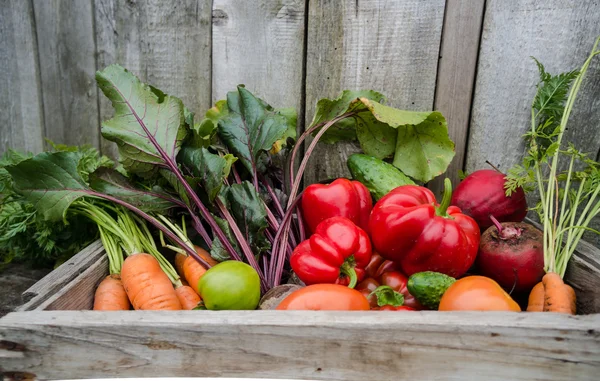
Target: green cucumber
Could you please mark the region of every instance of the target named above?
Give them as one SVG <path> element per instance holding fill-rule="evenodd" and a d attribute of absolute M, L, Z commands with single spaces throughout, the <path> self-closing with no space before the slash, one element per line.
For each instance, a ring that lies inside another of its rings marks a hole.
<path fill-rule="evenodd" d="M 363 154 L 352 154 L 347 161 L 347 165 L 354 179 L 364 184 L 376 200 L 380 199 L 396 187 L 404 185 L 416 185 L 411 179 L 394 166 L 377 158 Z"/>
<path fill-rule="evenodd" d="M 441 273 L 430 271 L 426 271 L 413 274 L 409 278 L 407 284 L 408 291 L 424 306 L 437 311 L 441 298 L 446 291 L 457 279 Z"/>

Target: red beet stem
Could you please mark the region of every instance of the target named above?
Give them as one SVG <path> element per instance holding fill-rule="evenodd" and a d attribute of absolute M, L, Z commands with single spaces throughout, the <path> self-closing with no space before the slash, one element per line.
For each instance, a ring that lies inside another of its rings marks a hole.
<path fill-rule="evenodd" d="M 499 237 L 504 240 L 513 238 L 518 237 L 522 234 L 522 230 L 521 228 L 517 228 L 510 226 L 505 227 L 492 215 L 489 216 L 489 217 L 497 229 L 499 234 Z"/>

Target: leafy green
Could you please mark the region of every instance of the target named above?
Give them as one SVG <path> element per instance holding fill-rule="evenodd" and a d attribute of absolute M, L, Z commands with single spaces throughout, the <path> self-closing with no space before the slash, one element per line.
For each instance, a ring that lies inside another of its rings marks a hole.
<path fill-rule="evenodd" d="M 544 232 L 543 246 L 544 256 L 544 267 L 547 272 L 556 272 L 563 278 L 568 262 L 584 232 L 589 231 L 600 233 L 589 227 L 592 220 L 600 214 L 600 164 L 575 148 L 570 142 L 562 149 L 562 142 L 573 106 L 584 77 L 594 57 L 600 54 L 599 46 L 600 36 L 596 41 L 590 54 L 579 71 L 573 71 L 555 75 L 547 73 L 543 65 L 535 60 L 541 75 L 531 109 L 531 130 L 525 137 L 528 143 L 528 150 L 521 164 L 510 169 L 507 176 L 506 192 L 509 196 L 521 185 L 527 192 L 537 188 L 540 200 L 534 208 L 540 218 Z"/>
<path fill-rule="evenodd" d="M 231 152 L 235 154 L 248 171 L 254 175 L 258 174 L 257 163 L 260 156 L 271 149 L 274 143 L 289 133 L 290 116 L 288 111 L 284 114 L 275 110 L 263 101 L 256 97 L 242 86 L 238 86 L 237 91 L 227 93 L 227 100 L 228 114 L 218 120 L 218 132 L 221 139 L 227 146 Z"/>
<path fill-rule="evenodd" d="M 208 195 L 211 202 L 216 198 L 220 191 L 224 180 L 229 174 L 232 164 L 237 160 L 233 155 L 228 154 L 223 157 L 212 153 L 205 148 L 195 148 L 184 146 L 180 152 L 178 158 L 180 164 L 199 181 Z"/>
<path fill-rule="evenodd" d="M 240 184 L 234 184 L 225 188 L 219 197 L 224 204 L 231 213 L 237 224 L 253 251 L 255 255 L 259 254 L 270 248 L 270 244 L 265 235 L 264 232 L 268 225 L 267 220 L 267 213 L 265 205 L 260 196 L 252 184 L 248 181 L 244 181 Z"/>
<path fill-rule="evenodd" d="M 315 114 L 311 123 L 310 127 L 321 125 L 347 112 L 353 102 L 359 98 L 364 98 L 384 103 L 386 100 L 385 96 L 378 92 L 370 90 L 353 91 L 349 90 L 344 90 L 337 99 L 322 98 L 317 102 Z M 330 143 L 335 143 L 339 141 L 350 140 L 357 140 L 357 134 L 356 120 L 347 118 L 340 121 L 335 124 L 324 133 L 319 142 Z"/>
<path fill-rule="evenodd" d="M 134 187 L 127 178 L 115 170 L 108 168 L 100 168 L 90 175 L 89 186 L 94 190 L 115 197 L 147 212 L 153 212 L 162 213 L 176 206 L 174 200 L 160 188 L 155 187 L 151 191 L 143 191 Z"/>
<path fill-rule="evenodd" d="M 349 117 L 335 124 L 323 135 L 322 140 L 329 133 L 324 142 L 332 142 L 352 138 L 349 131 L 353 131 L 364 153 L 382 159 L 393 157 L 393 165 L 409 176 L 419 181 L 426 182 L 443 173 L 455 155 L 454 144 L 449 138 L 446 120 L 440 112 L 420 112 L 401 110 L 387 106 L 370 98 L 384 98 L 381 94 L 370 91 L 363 92 L 369 97 L 355 97 L 359 92 L 344 91 L 338 99 L 334 100 L 323 99 L 318 102 L 316 115 L 310 126 L 314 126 L 350 112 Z"/>
<path fill-rule="evenodd" d="M 79 215 L 67 215 L 69 225 L 61 222 L 45 221 L 34 205 L 15 191 L 13 180 L 6 167 L 13 166 L 33 157 L 33 154 L 27 154 L 12 150 L 8 150 L 0 161 L 0 190 L 1 194 L 0 213 L 0 263 L 7 263 L 14 260 L 28 263 L 35 266 L 46 267 L 60 264 L 82 249 L 97 238 L 97 231 L 92 223 Z M 49 142 L 53 150 L 67 151 L 80 156 L 80 160 L 77 167 L 79 174 L 82 178 L 99 167 L 108 167 L 114 165 L 107 157 L 101 156 L 95 148 L 88 146 L 76 147 L 60 145 Z"/>
<path fill-rule="evenodd" d="M 151 86 L 141 83 L 138 78 L 119 65 L 112 65 L 96 73 L 96 81 L 106 97 L 110 99 L 115 110 L 115 114 L 113 118 L 102 123 L 102 134 L 106 139 L 116 142 L 119 148 L 120 160 L 127 171 L 145 177 L 153 176 L 160 166 L 165 164 L 166 157 L 174 161 L 183 141 L 188 133 L 185 109 L 180 99 L 170 96 Z M 190 116 L 188 111 L 188 121 Z"/>
<path fill-rule="evenodd" d="M 220 262 L 231 259 L 231 257 L 223 245 L 218 237 L 215 237 L 213 241 L 212 247 L 210 249 L 210 253 L 212 258 Z M 223 219 L 216 216 L 212 216 L 216 219 L 215 220 L 224 233 L 229 242 L 233 245 L 234 249 L 238 252 L 240 251 L 239 246 L 235 237 L 227 221 Z"/>

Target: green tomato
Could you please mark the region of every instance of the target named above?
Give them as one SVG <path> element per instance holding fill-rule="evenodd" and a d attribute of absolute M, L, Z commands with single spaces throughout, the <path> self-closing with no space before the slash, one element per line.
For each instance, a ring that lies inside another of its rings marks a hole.
<path fill-rule="evenodd" d="M 219 263 L 208 270 L 201 278 L 198 284 L 198 291 L 205 305 L 208 310 L 254 310 L 258 305 L 260 298 L 260 280 L 258 274 L 252 267 L 245 263 L 238 261 L 230 260 Z"/>

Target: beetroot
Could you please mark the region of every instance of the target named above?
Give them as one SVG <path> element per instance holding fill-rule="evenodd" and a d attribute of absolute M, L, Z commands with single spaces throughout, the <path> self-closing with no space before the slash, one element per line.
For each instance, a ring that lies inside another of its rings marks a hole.
<path fill-rule="evenodd" d="M 492 214 L 499 222 L 522 222 L 527 213 L 527 204 L 524 191 L 520 187 L 507 198 L 504 187 L 505 181 L 505 175 L 498 171 L 492 170 L 478 170 L 467 176 L 458 186 L 455 190 L 452 196 L 451 204 L 459 207 L 463 213 L 468 215 L 476 221 L 482 231 L 493 225 L 489 217 Z"/>
<path fill-rule="evenodd" d="M 535 284 L 541 281 L 544 274 L 543 233 L 531 225 L 517 222 L 509 222 L 501 224 L 493 218 L 495 225 L 487 229 L 483 234 L 480 241 L 479 251 L 476 260 L 479 271 L 482 275 L 492 278 L 505 289 L 509 291 L 514 288 L 514 292 L 522 292 L 531 290 Z"/>

